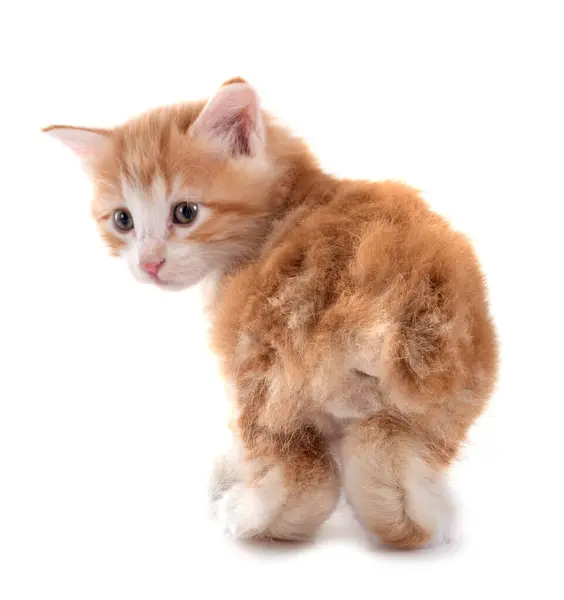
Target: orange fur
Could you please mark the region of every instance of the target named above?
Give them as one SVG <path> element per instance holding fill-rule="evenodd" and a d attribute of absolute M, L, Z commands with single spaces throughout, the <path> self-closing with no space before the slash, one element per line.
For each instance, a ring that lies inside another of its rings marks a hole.
<path fill-rule="evenodd" d="M 304 144 L 264 113 L 264 153 L 259 157 L 219 155 L 210 140 L 189 134 L 205 103 L 199 102 L 153 110 L 111 131 L 95 130 L 108 138 L 107 149 L 92 160 L 91 169 L 96 186 L 92 212 L 114 254 L 135 243 L 135 233 L 124 235 L 111 228 L 112 210 L 123 205 L 123 179 L 146 191 L 160 177 L 170 194 L 179 180 L 182 190 L 197 190 L 200 203 L 212 215 L 191 233 L 169 226 L 166 243 L 205 245 L 230 256 L 218 267 L 219 281 L 211 309 L 213 342 L 225 376 L 234 391 L 236 441 L 244 448 L 236 458 L 225 459 L 215 491 L 218 499 L 237 487 L 239 496 L 230 495 L 232 505 L 254 492 L 253 501 L 273 509 L 263 524 L 250 526 L 240 535 L 297 538 L 313 533 L 334 508 L 339 486 L 334 451 L 340 456 L 341 478 L 350 501 L 363 523 L 386 542 L 399 547 L 420 547 L 434 535 L 435 520 L 422 514 L 422 496 L 433 498 L 442 472 L 453 461 L 468 431 L 491 395 L 497 374 L 497 345 L 487 306 L 485 283 L 470 242 L 430 209 L 415 190 L 401 183 L 340 180 L 323 172 Z M 263 484 L 276 467 L 283 483 Z M 237 140 L 239 153 L 248 154 L 250 146 Z M 223 85 L 248 85 L 239 77 Z"/>

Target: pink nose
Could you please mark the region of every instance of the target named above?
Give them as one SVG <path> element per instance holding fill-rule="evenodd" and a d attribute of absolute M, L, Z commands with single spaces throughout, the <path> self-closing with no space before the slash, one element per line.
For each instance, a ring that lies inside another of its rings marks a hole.
<path fill-rule="evenodd" d="M 163 265 L 165 261 L 166 260 L 162 260 L 159 262 L 145 262 L 141 263 L 141 266 L 144 271 L 151 275 L 156 276 Z"/>

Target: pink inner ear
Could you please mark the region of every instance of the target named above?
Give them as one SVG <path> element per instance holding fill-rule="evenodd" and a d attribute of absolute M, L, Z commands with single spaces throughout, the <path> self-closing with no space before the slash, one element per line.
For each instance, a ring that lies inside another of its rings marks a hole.
<path fill-rule="evenodd" d="M 245 107 L 244 109 L 226 116 L 224 120 L 218 123 L 214 129 L 219 136 L 229 136 L 229 141 L 230 149 L 233 155 L 252 155 L 250 139 L 253 129 L 253 122 Z"/>
<path fill-rule="evenodd" d="M 93 156 L 96 153 L 90 148 L 89 148 L 81 146 L 72 145 L 71 147 L 74 152 L 78 155 L 85 158 Z"/>
<path fill-rule="evenodd" d="M 192 133 L 197 134 L 202 134 L 221 139 L 225 142 L 231 155 L 245 155 L 249 156 L 253 154 L 253 141 L 261 139 L 262 122 L 258 98 L 253 89 L 246 83 L 237 82 L 223 86 L 204 108 L 192 127 Z"/>
<path fill-rule="evenodd" d="M 45 133 L 57 139 L 63 143 L 84 160 L 89 161 L 98 156 L 103 152 L 107 145 L 109 132 L 105 130 L 95 130 L 64 126 L 53 126 L 44 129 Z"/>

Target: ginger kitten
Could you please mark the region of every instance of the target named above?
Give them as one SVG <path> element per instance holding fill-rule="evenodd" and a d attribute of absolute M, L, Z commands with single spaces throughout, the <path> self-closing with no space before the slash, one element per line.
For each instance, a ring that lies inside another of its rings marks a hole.
<path fill-rule="evenodd" d="M 216 466 L 212 496 L 224 528 L 237 537 L 304 538 L 314 533 L 334 510 L 342 486 L 359 520 L 385 543 L 402 548 L 415 548 L 446 538 L 452 513 L 444 474 L 491 394 L 497 374 L 497 349 L 482 273 L 469 241 L 429 208 L 414 190 L 400 183 L 340 180 L 323 172 L 305 145 L 261 110 L 255 90 L 242 79 L 226 82 L 211 100 L 155 109 L 112 130 L 54 126 L 44 129 L 79 154 L 96 187 L 91 211 L 113 255 L 124 257 L 136 278 L 166 288 L 184 289 L 213 274 L 216 288 L 211 304 L 212 336 L 235 407 L 232 449 Z"/>

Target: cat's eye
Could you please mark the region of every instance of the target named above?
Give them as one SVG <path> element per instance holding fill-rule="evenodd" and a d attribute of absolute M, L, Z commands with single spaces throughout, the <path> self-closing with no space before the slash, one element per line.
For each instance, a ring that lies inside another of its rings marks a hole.
<path fill-rule="evenodd" d="M 190 202 L 181 202 L 176 204 L 173 210 L 173 221 L 175 224 L 186 225 L 191 224 L 195 219 L 197 215 L 198 211 L 198 205 L 194 203 Z"/>
<path fill-rule="evenodd" d="M 114 211 L 113 216 L 113 220 L 116 227 L 120 230 L 125 232 L 133 229 L 134 224 L 132 216 L 130 212 L 127 209 L 121 208 Z"/>

